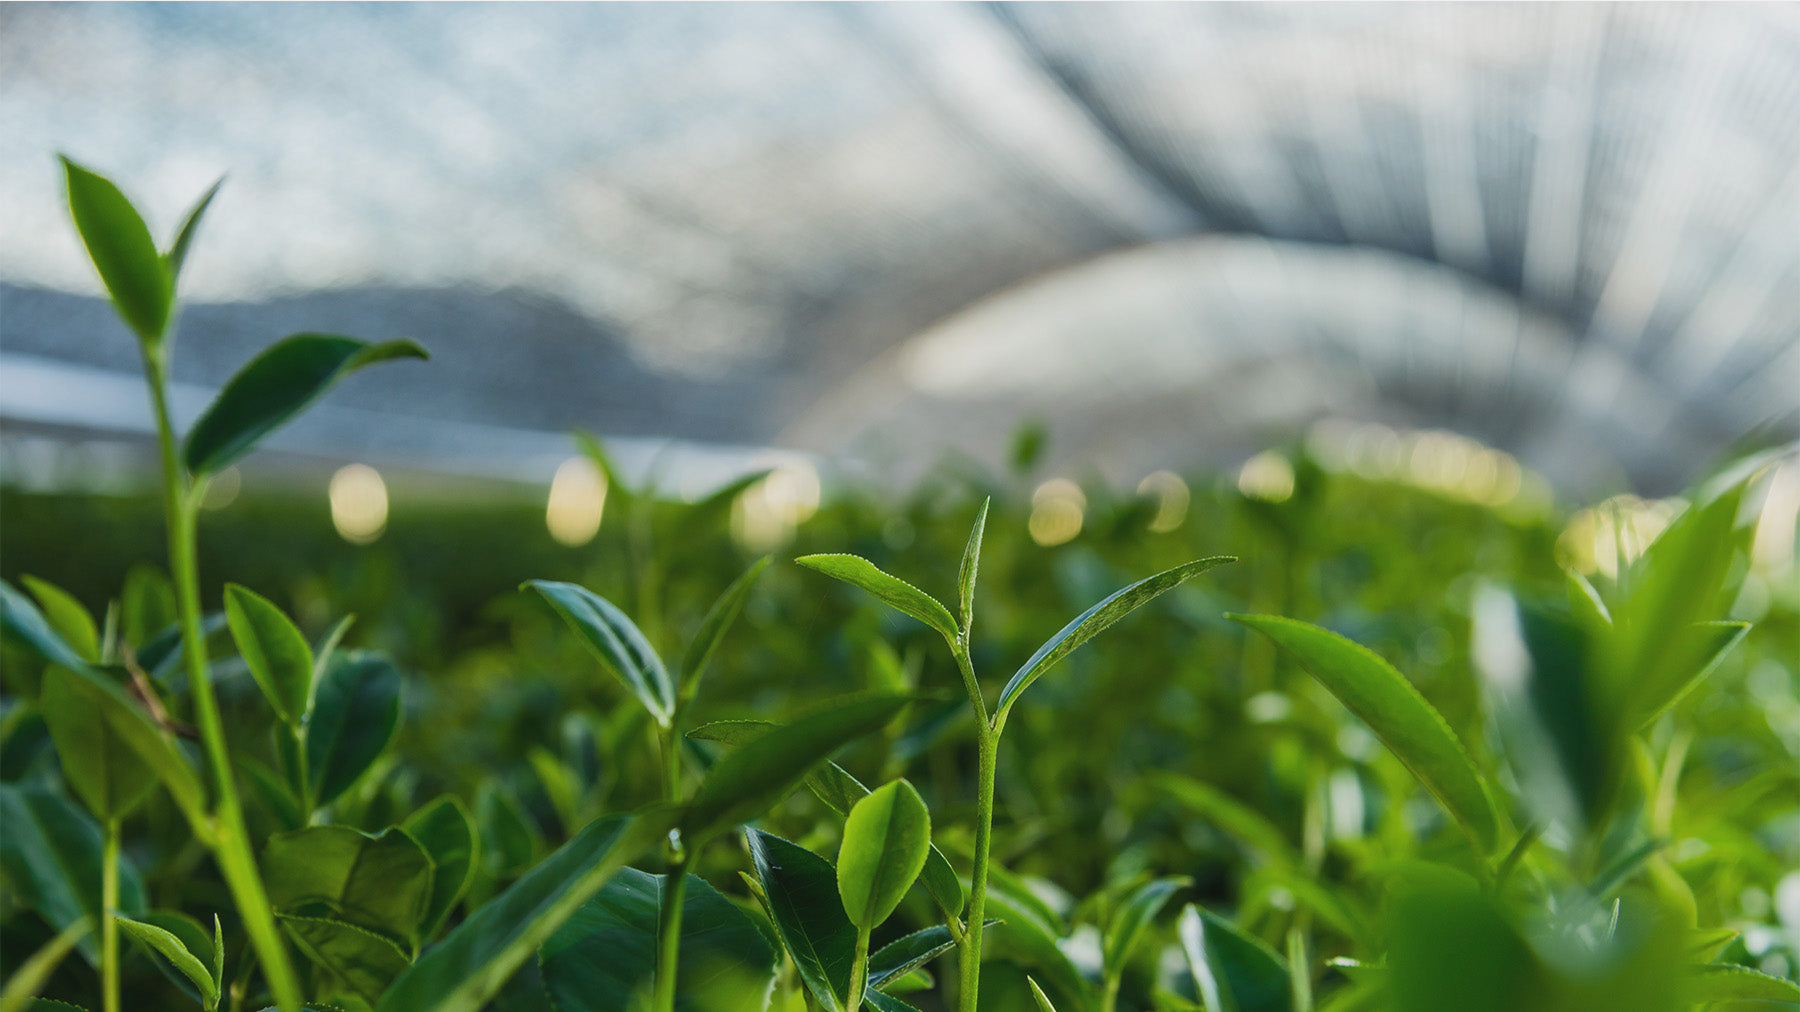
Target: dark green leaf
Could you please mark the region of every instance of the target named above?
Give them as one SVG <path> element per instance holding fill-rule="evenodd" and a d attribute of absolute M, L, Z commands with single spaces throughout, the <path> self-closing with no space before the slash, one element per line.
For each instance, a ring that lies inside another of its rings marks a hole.
<path fill-rule="evenodd" d="M 535 862 L 543 846 L 542 834 L 511 793 L 502 789 L 492 780 L 486 780 L 478 788 L 474 812 L 478 833 L 480 854 L 490 874 L 497 878 L 506 878 Z"/>
<path fill-rule="evenodd" d="M 545 988 L 556 1008 L 565 1012 L 612 1012 L 636 1007 L 633 1002 L 647 999 L 654 982 L 660 902 L 668 877 L 626 868 L 580 908 L 538 951 Z M 777 967 L 776 952 L 753 921 L 703 879 L 689 875 L 684 888 L 677 982 L 676 1012 L 706 1012 L 739 1007 L 748 995 L 760 998 L 770 989 Z"/>
<path fill-rule="evenodd" d="M 1232 557 L 1221 556 L 1192 561 L 1157 574 L 1121 589 L 1085 611 L 1042 645 L 1008 682 L 1002 691 L 996 709 L 996 721 L 1003 723 L 1006 715 L 1021 693 L 1050 668 L 1087 641 L 1127 615 L 1189 579 L 1207 570 L 1236 560 Z"/>
<path fill-rule="evenodd" d="M 367 1002 L 377 1002 L 395 979 L 408 968 L 408 955 L 393 939 L 354 924 L 332 918 L 278 914 L 278 921 L 301 952 L 328 974 L 338 988 Z"/>
<path fill-rule="evenodd" d="M 73 669 L 85 668 L 90 662 L 58 633 L 30 599 L 5 582 L 0 580 L 0 620 L 9 636 L 21 643 L 47 662 Z"/>
<path fill-rule="evenodd" d="M 820 763 L 805 779 L 805 785 L 822 802 L 840 816 L 847 816 L 856 802 L 870 793 L 863 784 L 834 762 Z M 962 916 L 966 895 L 960 878 L 936 846 L 930 845 L 921 880 L 945 915 L 954 918 Z M 740 746 L 761 737 L 780 725 L 760 720 L 728 720 L 708 723 L 689 732 L 687 737 Z"/>
<path fill-rule="evenodd" d="M 51 583 L 25 574 L 21 580 L 40 603 L 46 623 L 89 664 L 100 663 L 100 640 L 98 627 L 86 608 L 69 593 Z"/>
<path fill-rule="evenodd" d="M 796 788 L 813 768 L 849 742 L 881 728 L 915 698 L 907 695 L 875 695 L 856 697 L 801 718 L 735 750 L 714 765 L 686 809 L 680 829 L 692 846 L 761 814 Z"/>
<path fill-rule="evenodd" d="M 304 827 L 308 816 L 301 811 L 301 803 L 288 783 L 277 773 L 265 764 L 243 755 L 233 757 L 233 762 L 245 776 L 250 792 L 281 829 L 298 829 Z"/>
<path fill-rule="evenodd" d="M 1186 876 L 1171 876 L 1152 880 L 1134 889 L 1121 903 L 1105 933 L 1103 963 L 1107 976 L 1121 975 L 1142 933 L 1176 892 L 1191 883 Z"/>
<path fill-rule="evenodd" d="M 866 559 L 849 554 L 818 554 L 796 558 L 795 562 L 857 587 L 892 607 L 924 623 L 939 632 L 948 642 L 955 643 L 959 637 L 956 620 L 941 603 L 915 586 L 881 570 Z"/>
<path fill-rule="evenodd" d="M 959 570 L 958 584 L 959 592 L 959 615 L 964 638 L 967 639 L 972 629 L 975 588 L 979 569 L 979 557 L 991 500 L 987 498 L 983 502 L 966 544 Z"/>
<path fill-rule="evenodd" d="M 181 271 L 201 220 L 225 180 L 221 176 L 202 196 L 188 213 L 164 257 L 164 261 L 172 289 L 177 285 Z"/>
<path fill-rule="evenodd" d="M 57 666 L 46 670 L 39 701 L 47 727 L 56 746 L 65 779 L 88 808 L 102 820 L 122 818 L 140 805 L 158 785 L 157 774 L 113 728 L 101 709 L 108 704 L 95 693 L 84 690 L 81 676 Z"/>
<path fill-rule="evenodd" d="M 869 988 L 864 991 L 864 1006 L 877 1012 L 920 1012 L 917 1008 L 902 1000 L 886 993 Z"/>
<path fill-rule="evenodd" d="M 86 917 L 97 923 L 101 914 L 102 830 L 91 817 L 65 798 L 45 790 L 0 784 L 0 865 L 11 897 L 22 906 L 34 910 L 56 930 L 64 929 Z M 145 907 L 143 883 L 134 866 L 122 854 L 119 860 L 119 910 L 135 916 Z M 99 950 L 97 934 L 86 937 L 78 944 L 89 963 L 97 965 Z"/>
<path fill-rule="evenodd" d="M 725 590 L 709 610 L 683 656 L 681 671 L 680 697 L 684 703 L 694 698 L 700 678 L 731 625 L 741 611 L 757 579 L 771 560 L 766 556 L 757 561 Z"/>
<path fill-rule="evenodd" d="M 177 971 L 198 989 L 202 1003 L 209 1012 L 217 1006 L 220 992 L 220 983 L 204 963 L 183 940 L 164 927 L 116 915 L 115 920 L 124 932 L 162 956 Z"/>
<path fill-rule="evenodd" d="M 671 813 L 661 811 L 638 816 L 613 816 L 594 821 L 493 900 L 477 909 L 438 945 L 428 951 L 383 994 L 376 1012 L 477 1012 L 545 941 L 632 859 L 648 847 L 663 840 L 674 821 Z"/>
<path fill-rule="evenodd" d="M 237 584 L 227 584 L 224 594 L 227 619 L 240 653 L 251 673 L 281 720 L 291 727 L 298 728 L 310 709 L 313 689 L 313 655 L 304 635 L 280 609 L 268 600 Z"/>
<path fill-rule="evenodd" d="M 308 916 L 326 916 L 408 942 L 414 941 L 432 895 L 432 863 L 425 849 L 401 829 L 388 829 L 373 837 L 345 826 L 314 826 L 270 836 L 260 860 L 269 900 L 278 912 Z"/>
<path fill-rule="evenodd" d="M 1178 929 L 1182 947 L 1200 999 L 1209 1012 L 1290 1012 L 1290 986 L 1288 969 L 1281 957 L 1260 940 L 1245 934 L 1224 920 L 1191 904 L 1183 909 Z"/>
<path fill-rule="evenodd" d="M 154 771 L 193 826 L 206 826 L 211 822 L 206 807 L 206 793 L 195 769 L 176 747 L 170 735 L 151 719 L 140 704 L 129 696 L 104 671 L 83 667 L 62 670 L 68 675 L 64 686 L 71 694 L 85 699 L 87 711 L 104 721 L 112 736 L 129 748 L 148 770 Z"/>
<path fill-rule="evenodd" d="M 1497 820 L 1481 775 L 1446 721 L 1400 673 L 1379 656 L 1342 636 L 1300 621 L 1273 616 L 1233 615 L 1227 616 L 1264 634 L 1285 650 L 1370 727 L 1419 780 L 1466 829 L 1485 853 L 1495 847 Z"/>
<path fill-rule="evenodd" d="M 745 832 L 757 880 L 761 885 L 774 926 L 807 988 L 828 1012 L 841 1012 L 847 1003 L 857 935 L 839 900 L 835 873 L 830 863 L 807 850 L 759 830 L 750 829 Z"/>
<path fill-rule="evenodd" d="M 430 856 L 433 868 L 431 895 L 421 922 L 420 936 L 425 939 L 434 936 L 469 885 L 479 864 L 479 844 L 472 817 L 461 801 L 454 796 L 445 795 L 422 807 L 406 819 L 402 827 Z"/>
<path fill-rule="evenodd" d="M 524 585 L 537 591 L 580 637 L 582 642 L 614 673 L 639 700 L 661 727 L 670 727 L 676 703 L 674 686 L 661 660 L 638 627 L 615 605 L 589 590 L 571 583 L 533 580 Z"/>
<path fill-rule="evenodd" d="M 400 716 L 401 675 L 385 655 L 364 651 L 335 652 L 316 689 L 312 713 L 305 730 L 308 781 L 317 805 L 327 805 L 346 790 L 371 766 L 395 734 Z"/>
<path fill-rule="evenodd" d="M 870 955 L 868 966 L 868 986 L 879 987 L 904 976 L 954 948 L 957 943 L 946 926 L 936 925 L 901 937 L 885 945 Z M 990 919 L 987 924 L 991 926 L 999 922 Z"/>
<path fill-rule="evenodd" d="M 920 875 L 930 847 L 930 817 L 924 801 L 908 781 L 895 780 L 857 801 L 847 817 L 837 867 L 837 879 L 844 910 L 853 924 L 868 931 L 886 921 Z"/>
<path fill-rule="evenodd" d="M 426 351 L 408 340 L 375 344 L 337 335 L 302 333 L 283 338 L 250 361 L 227 384 L 190 431 L 185 442 L 184 463 L 196 477 L 214 474 L 253 449 L 262 439 L 305 409 L 345 376 L 368 365 L 397 358 L 428 358 Z"/>
<path fill-rule="evenodd" d="M 110 181 L 63 157 L 70 209 L 77 230 L 119 314 L 146 345 L 155 346 L 161 341 L 172 306 L 172 280 L 144 221 L 122 192 Z"/>

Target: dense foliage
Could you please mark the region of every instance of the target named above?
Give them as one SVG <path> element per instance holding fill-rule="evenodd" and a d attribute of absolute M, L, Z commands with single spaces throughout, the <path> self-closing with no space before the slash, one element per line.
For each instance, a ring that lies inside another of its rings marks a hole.
<path fill-rule="evenodd" d="M 1751 561 L 1752 520 L 1772 457 L 1752 458 L 1699 486 L 1653 544 L 1622 543 L 1610 577 L 1563 570 L 1549 512 L 1510 512 L 1324 469 L 1296 450 L 1292 486 L 1270 501 L 1201 482 L 1173 523 L 1165 500 L 1091 493 L 1079 538 L 1048 549 L 1031 538 L 1024 471 L 999 477 L 947 466 L 903 498 L 848 492 L 825 504 L 772 559 L 747 552 L 729 532 L 731 511 L 755 477 L 689 504 L 630 487 L 591 439 L 580 444 L 610 479 L 603 535 L 580 554 L 506 556 L 504 536 L 450 588 L 419 574 L 432 535 L 399 529 L 352 565 L 317 567 L 283 524 L 238 531 L 249 553 L 204 554 L 200 506 L 209 479 L 352 370 L 420 350 L 329 335 L 290 336 L 250 363 L 180 441 L 162 409 L 175 281 L 205 200 L 164 253 L 111 183 L 69 164 L 71 208 L 103 281 L 140 343 L 163 442 L 167 566 L 94 560 L 64 589 L 31 576 L 3 586 L 5 718 L 0 723 L 1 1012 L 17 1008 L 474 1010 L 773 1009 L 1149 1010 L 1759 1010 L 1800 1005 L 1800 741 L 1795 570 Z"/>

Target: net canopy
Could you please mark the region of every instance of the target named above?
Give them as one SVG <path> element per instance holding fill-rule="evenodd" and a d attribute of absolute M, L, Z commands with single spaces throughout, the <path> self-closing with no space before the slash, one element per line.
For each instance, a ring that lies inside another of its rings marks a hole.
<path fill-rule="evenodd" d="M 165 236 L 197 193 L 227 174 L 188 272 L 176 374 L 190 415 L 258 346 L 295 329 L 420 339 L 436 361 L 357 377 L 276 448 L 474 473 L 546 477 L 577 425 L 613 437 L 869 456 L 911 468 L 951 447 L 992 459 L 1019 418 L 1041 419 L 1059 462 L 1088 462 L 1129 481 L 1148 468 L 1229 462 L 1326 417 L 1454 429 L 1508 450 L 1566 485 L 1622 480 L 1653 491 L 1674 488 L 1737 439 L 1793 439 L 1800 400 L 1800 9 L 1790 5 L 734 4 L 674 5 L 8 4 L 0 11 L 0 416 L 13 432 L 143 433 L 148 417 L 127 387 L 136 353 L 100 302 L 59 193 L 58 151 L 117 178 Z"/>

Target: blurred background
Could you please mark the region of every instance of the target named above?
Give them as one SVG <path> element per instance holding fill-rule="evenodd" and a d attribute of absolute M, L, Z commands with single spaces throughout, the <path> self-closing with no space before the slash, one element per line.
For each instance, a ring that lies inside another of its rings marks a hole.
<path fill-rule="evenodd" d="M 905 490 L 945 463 L 978 474 L 1020 466 L 1030 493 L 1082 518 L 1084 486 L 1184 503 L 1195 474 L 1279 488 L 1297 447 L 1327 468 L 1422 484 L 1468 501 L 1529 509 L 1677 492 L 1732 450 L 1792 441 L 1800 421 L 1800 9 L 1792 5 L 974 5 L 22 4 L 0 7 L 0 393 L 1 568 L 75 569 L 68 552 L 155 552 L 151 443 L 133 342 L 106 305 L 67 218 L 55 152 L 117 178 L 163 236 L 215 177 L 228 177 L 188 266 L 174 371 L 179 424 L 264 343 L 299 329 L 421 341 L 434 361 L 360 374 L 213 490 L 221 529 L 278 505 L 331 549 L 377 540 L 406 511 L 512 510 L 519 544 L 548 554 L 595 536 L 607 488 L 567 435 L 578 427 L 604 438 L 624 474 L 687 498 L 760 466 L 779 471 L 736 507 L 739 537 L 775 544 L 837 484 Z M 54 533 L 81 516 L 82 537 Z"/>

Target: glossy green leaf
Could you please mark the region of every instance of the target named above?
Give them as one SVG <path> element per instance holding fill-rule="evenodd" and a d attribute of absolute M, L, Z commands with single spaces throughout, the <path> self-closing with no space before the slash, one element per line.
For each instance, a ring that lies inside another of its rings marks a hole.
<path fill-rule="evenodd" d="M 1031 991 L 1033 998 L 1041 1012 L 1057 1012 L 1055 1007 L 1034 979 L 1028 976 L 1026 979 Z"/>
<path fill-rule="evenodd" d="M 366 772 L 389 743 L 398 727 L 401 709 L 401 675 L 386 655 L 365 651 L 336 652 L 316 687 L 312 712 L 305 729 L 308 784 L 318 805 L 328 805 Z"/>
<path fill-rule="evenodd" d="M 468 887 L 480 862 L 479 843 L 472 816 L 460 800 L 453 795 L 444 795 L 420 808 L 405 820 L 402 827 L 430 856 L 433 869 L 430 897 L 421 922 L 420 934 L 424 939 L 434 936 Z"/>
<path fill-rule="evenodd" d="M 668 877 L 625 868 L 590 899 L 540 948 L 539 958 L 545 989 L 560 1012 L 610 1012 L 638 1007 L 635 1002 L 646 1000 L 654 983 L 660 902 Z M 771 988 L 777 968 L 777 953 L 750 917 L 698 876 L 689 875 L 683 892 L 676 1012 L 709 1012 L 736 1007 L 749 995 L 759 999 Z"/>
<path fill-rule="evenodd" d="M 930 817 L 924 801 L 908 781 L 898 779 L 877 789 L 856 803 L 847 817 L 837 867 L 837 879 L 843 907 L 852 924 L 869 931 L 886 921 L 921 874 L 930 846 Z"/>
<path fill-rule="evenodd" d="M 1274 616 L 1236 614 L 1227 616 L 1265 635 L 1293 656 L 1357 716 L 1361 718 L 1487 853 L 1494 850 L 1498 821 L 1480 774 L 1447 722 L 1401 674 L 1379 656 L 1342 636 L 1300 621 Z"/>
<path fill-rule="evenodd" d="M 22 644 L 47 662 L 73 669 L 85 668 L 90 662 L 53 628 L 50 622 L 32 601 L 9 584 L 0 580 L 0 621 L 9 637 Z"/>
<path fill-rule="evenodd" d="M 818 765 L 805 779 L 804 784 L 822 802 L 840 816 L 847 816 L 857 801 L 869 795 L 870 790 L 835 762 L 827 761 Z M 966 903 L 966 892 L 958 875 L 938 848 L 931 844 L 920 879 L 946 917 L 959 918 Z M 688 732 L 688 738 L 716 741 L 733 746 L 740 746 L 761 737 L 780 725 L 768 721 L 750 720 L 729 720 L 708 723 Z"/>
<path fill-rule="evenodd" d="M 166 267 L 172 290 L 177 284 L 187 256 L 204 215 L 225 181 L 222 176 L 200 198 L 185 217 L 163 259 Z"/>
<path fill-rule="evenodd" d="M 325 916 L 408 942 L 415 941 L 432 896 L 433 865 L 425 849 L 404 831 L 390 828 L 372 836 L 345 826 L 312 826 L 270 836 L 260 860 L 269 900 L 278 912 L 306 916 Z"/>
<path fill-rule="evenodd" d="M 1698 1002 L 1714 1002 L 1726 1010 L 1739 1003 L 1761 1007 L 1772 1004 L 1800 1007 L 1800 984 L 1741 965 L 1715 963 L 1699 966 L 1692 970 L 1687 988 L 1688 999 Z"/>
<path fill-rule="evenodd" d="M 71 213 L 77 230 L 113 302 L 123 319 L 146 345 L 159 345 L 169 318 L 173 297 L 171 277 L 141 216 L 114 183 L 63 156 L 66 185 Z"/>
<path fill-rule="evenodd" d="M 770 562 L 770 558 L 766 556 L 756 562 L 724 591 L 707 612 L 698 630 L 689 643 L 682 659 L 679 694 L 684 703 L 694 698 L 700 679 L 726 633 L 741 611 L 757 579 Z"/>
<path fill-rule="evenodd" d="M 983 947 L 984 961 L 1008 960 L 1017 964 L 1033 976 L 1066 1012 L 1085 1012 L 1093 1005 L 1086 980 L 1061 946 L 1057 932 L 1013 892 L 993 889 L 994 882 L 991 878 L 985 909 L 999 923 L 986 930 Z"/>
<path fill-rule="evenodd" d="M 936 925 L 903 936 L 888 943 L 870 955 L 868 965 L 868 987 L 879 987 L 894 982 L 955 948 L 957 942 L 946 926 Z M 999 921 L 987 920 L 987 926 L 996 925 Z"/>
<path fill-rule="evenodd" d="M 36 912 L 55 929 L 61 930 L 85 918 L 101 917 L 102 830 L 93 818 L 62 796 L 42 789 L 0 784 L 0 866 L 13 901 Z M 145 908 L 144 887 L 135 868 L 123 854 L 119 860 L 119 911 L 135 916 Z M 99 949 L 97 936 L 86 937 L 78 944 L 89 963 L 97 964 Z"/>
<path fill-rule="evenodd" d="M 996 709 L 996 721 L 1003 722 L 1007 713 L 1023 691 L 1068 654 L 1122 618 L 1189 579 L 1212 568 L 1235 561 L 1235 557 L 1219 556 L 1188 562 L 1122 588 L 1085 611 L 1042 645 L 1011 678 L 1001 692 Z"/>
<path fill-rule="evenodd" d="M 106 704 L 93 693 L 84 690 L 81 676 L 62 668 L 52 667 L 46 671 L 39 701 L 49 733 L 56 746 L 64 777 L 89 810 L 102 820 L 122 818 L 137 808 L 154 790 L 159 781 L 155 771 L 143 762 L 135 750 L 114 731 L 101 709 Z"/>
<path fill-rule="evenodd" d="M 1208 911 L 1191 904 L 1185 907 L 1177 923 L 1183 953 L 1203 1007 L 1209 1012 L 1290 1012 L 1290 986 L 1288 969 L 1281 957 L 1270 947 Z"/>
<path fill-rule="evenodd" d="M 305 333 L 287 337 L 262 351 L 233 376 L 187 434 L 184 450 L 184 464 L 196 477 L 214 474 L 252 450 L 261 440 L 304 410 L 344 377 L 368 365 L 399 358 L 428 358 L 426 352 L 410 340 L 375 344 L 337 335 Z"/>
<path fill-rule="evenodd" d="M 1147 882 L 1132 890 L 1121 902 L 1105 931 L 1103 951 L 1103 965 L 1108 976 L 1121 975 L 1144 931 L 1176 892 L 1190 884 L 1191 880 L 1184 876 L 1168 876 Z"/>
<path fill-rule="evenodd" d="M 311 706 L 313 687 L 313 655 L 304 635 L 278 607 L 259 595 L 237 584 L 227 584 L 224 595 L 228 623 L 241 655 L 254 678 L 280 719 L 291 727 L 299 728 Z"/>
<path fill-rule="evenodd" d="M 977 582 L 981 547 L 992 498 L 986 498 L 983 502 L 965 547 L 959 569 L 958 583 L 959 595 L 959 616 L 964 639 L 968 638 L 972 627 L 974 611 L 974 591 Z"/>
<path fill-rule="evenodd" d="M 377 1002 L 409 965 L 407 952 L 389 937 L 352 923 L 328 917 L 277 914 L 278 921 L 298 950 L 326 973 L 335 986 L 331 990 L 340 990 L 370 1003 Z"/>
<path fill-rule="evenodd" d="M 642 632 L 619 608 L 593 592 L 572 583 L 534 580 L 524 584 L 539 593 L 579 636 L 581 640 L 638 699 L 661 727 L 670 727 L 676 704 L 675 687 L 661 660 Z"/>
<path fill-rule="evenodd" d="M 203 1006 L 208 1012 L 217 1007 L 220 994 L 220 983 L 205 963 L 174 933 L 159 925 L 115 915 L 115 920 L 124 932 L 157 953 L 192 984 L 200 993 Z"/>
<path fill-rule="evenodd" d="M 946 608 L 934 598 L 911 584 L 883 571 L 867 560 L 857 556 L 845 554 L 816 554 L 795 558 L 795 562 L 861 589 L 894 608 L 924 623 L 939 632 L 948 641 L 955 643 L 959 635 L 956 620 Z"/>
<path fill-rule="evenodd" d="M 84 666 L 61 670 L 66 677 L 61 688 L 84 701 L 86 714 L 99 716 L 109 730 L 109 739 L 121 742 L 159 779 L 194 826 L 209 825 L 210 816 L 206 809 L 206 793 L 195 768 L 177 748 L 171 736 L 150 717 L 141 704 L 127 694 L 106 672 Z M 110 783 L 107 790 L 122 800 L 132 794 L 132 788 L 122 780 L 117 791 Z M 78 743 L 71 746 L 72 751 L 80 750 Z"/>
<path fill-rule="evenodd" d="M 23 575 L 21 580 L 41 605 L 44 618 L 48 625 L 88 663 L 97 664 L 101 660 L 99 630 L 93 618 L 84 606 L 66 591 L 55 585 L 30 575 Z"/>
<path fill-rule="evenodd" d="M 872 988 L 867 988 L 864 993 L 864 1007 L 879 1012 L 920 1012 L 916 1007 L 890 994 L 876 990 Z"/>
<path fill-rule="evenodd" d="M 871 695 L 855 697 L 802 717 L 731 752 L 715 764 L 687 806 L 680 829 L 692 846 L 761 814 L 793 791 L 816 766 L 849 742 L 881 728 L 915 698 L 908 695 Z"/>
<path fill-rule="evenodd" d="M 611 816 L 593 822 L 495 898 L 481 906 L 393 982 L 376 1007 L 377 1012 L 478 1012 L 532 954 L 633 858 L 664 838 L 675 820 L 671 813 L 661 811 L 635 816 Z"/>
<path fill-rule="evenodd" d="M 828 1012 L 843 1012 L 848 1000 L 857 933 L 844 911 L 838 895 L 836 875 L 829 861 L 778 837 L 750 828 L 745 833 L 756 878 L 762 889 L 772 921 L 804 984 Z"/>
<path fill-rule="evenodd" d="M 16 1012 L 29 1006 L 34 998 L 47 984 L 62 962 L 93 929 L 93 919 L 83 916 L 60 931 L 17 965 L 0 987 L 0 1012 Z"/>

